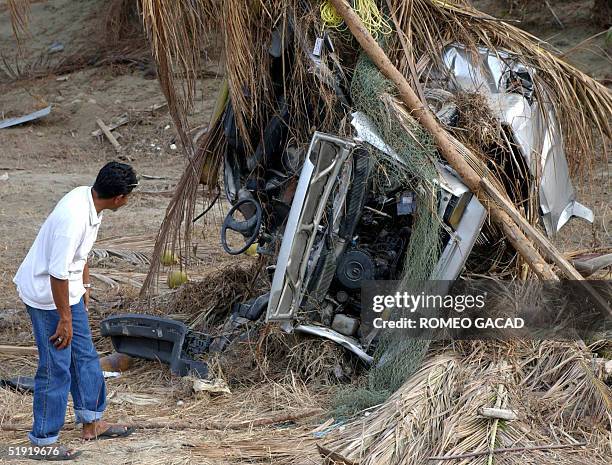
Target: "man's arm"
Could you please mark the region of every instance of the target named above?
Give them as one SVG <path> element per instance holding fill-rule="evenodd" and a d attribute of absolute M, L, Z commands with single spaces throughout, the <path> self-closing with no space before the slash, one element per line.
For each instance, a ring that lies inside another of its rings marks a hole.
<path fill-rule="evenodd" d="M 55 332 L 50 339 L 58 349 L 63 349 L 69 346 L 73 335 L 72 326 L 72 315 L 69 300 L 69 267 L 73 260 L 75 253 L 82 238 L 80 234 L 60 234 L 53 235 L 52 249 L 50 254 L 48 270 L 50 277 L 51 290 L 55 306 L 60 318 Z M 70 230 L 69 225 L 64 223 L 63 227 L 68 231 Z"/>
<path fill-rule="evenodd" d="M 54 276 L 50 276 L 50 281 L 53 299 L 57 309 L 60 319 L 55 332 L 50 338 L 57 349 L 65 349 L 70 343 L 73 335 L 72 324 L 72 318 L 71 309 L 69 303 L 69 281 L 55 278 Z"/>

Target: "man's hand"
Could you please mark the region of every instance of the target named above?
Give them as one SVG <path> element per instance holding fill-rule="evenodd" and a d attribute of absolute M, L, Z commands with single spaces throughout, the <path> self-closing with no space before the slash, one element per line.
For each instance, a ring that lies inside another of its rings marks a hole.
<path fill-rule="evenodd" d="M 59 350 L 66 348 L 70 343 L 73 336 L 72 321 L 68 319 L 61 318 L 58 324 L 54 334 L 50 337 L 50 341 L 53 342 L 54 346 Z"/>
<path fill-rule="evenodd" d="M 90 293 L 90 289 L 88 288 L 86 288 L 84 296 L 83 296 L 85 308 L 86 311 L 89 311 L 89 305 Z"/>
<path fill-rule="evenodd" d="M 50 338 L 57 349 L 64 349 L 69 345 L 73 336 L 72 323 L 72 314 L 69 302 L 69 285 L 68 280 L 60 280 L 52 276 L 50 278 L 52 294 L 59 316 L 59 322 L 55 332 Z"/>

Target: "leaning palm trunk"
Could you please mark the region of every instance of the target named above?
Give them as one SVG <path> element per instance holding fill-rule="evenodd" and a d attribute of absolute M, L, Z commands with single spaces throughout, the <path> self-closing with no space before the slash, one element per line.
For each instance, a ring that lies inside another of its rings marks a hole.
<path fill-rule="evenodd" d="M 293 137 L 306 144 L 314 122 L 303 115 L 304 104 L 315 96 L 325 95 L 326 104 L 322 111 L 324 124 L 317 126 L 318 130 L 335 131 L 342 116 L 334 113 L 335 96 L 309 78 L 306 46 L 324 26 L 319 13 L 319 2 L 306 2 L 294 0 L 276 0 L 245 2 L 234 0 L 199 0 L 192 2 L 166 2 L 159 0 L 140 0 L 141 10 L 159 72 L 160 81 L 178 132 L 189 157 L 194 153 L 192 141 L 187 135 L 186 115 L 194 101 L 198 69 L 202 66 L 204 53 L 216 27 L 223 31 L 224 58 L 230 97 L 240 131 L 244 132 L 245 121 L 259 121 L 269 102 L 269 73 L 267 52 L 273 29 L 283 24 L 282 30 L 292 30 L 283 39 L 295 52 L 294 74 L 288 79 L 284 93 L 294 120 L 290 128 Z M 445 1 L 435 0 L 386 0 L 378 3 L 383 14 L 388 6 L 398 31 L 384 31 L 390 57 L 405 77 L 412 76 L 410 62 L 416 63 L 415 72 L 421 77 L 439 62 L 442 49 L 451 43 L 460 43 L 473 50 L 480 46 L 495 50 L 502 50 L 521 57 L 522 62 L 536 69 L 536 96 L 550 100 L 561 120 L 568 162 L 573 172 L 589 167 L 593 163 L 598 134 L 605 141 L 612 135 L 609 116 L 612 112 L 612 97 L 606 88 L 555 55 L 543 42 L 510 24 L 500 21 L 474 9 L 464 0 Z M 339 31 L 330 30 L 347 71 L 353 67 L 355 58 L 354 47 L 340 26 Z M 221 158 L 221 150 L 213 147 L 208 156 L 217 163 Z M 479 147 L 469 147 L 479 153 Z"/>

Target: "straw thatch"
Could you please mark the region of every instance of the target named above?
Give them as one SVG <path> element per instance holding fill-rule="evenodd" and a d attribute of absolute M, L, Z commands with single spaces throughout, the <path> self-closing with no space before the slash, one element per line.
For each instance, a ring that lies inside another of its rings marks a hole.
<path fill-rule="evenodd" d="M 582 440 L 587 441 L 587 449 L 577 447 L 564 452 L 524 451 L 520 453 L 496 455 L 494 463 L 522 464 L 559 463 L 581 463 L 587 455 L 593 463 L 607 463 L 606 431 L 612 409 L 610 388 L 594 376 L 588 362 L 591 356 L 587 347 L 574 344 L 548 342 L 536 343 L 496 343 L 488 341 L 458 344 L 453 348 L 434 352 L 418 371 L 383 405 L 368 416 L 356 419 L 336 438 L 325 446 L 350 461 L 364 465 L 385 464 L 423 464 L 432 456 L 451 456 L 497 448 L 526 447 L 549 444 L 575 444 Z M 516 421 L 497 420 L 484 417 L 478 412 L 484 407 L 494 407 L 514 411 L 519 416 Z M 492 463 L 488 453 L 481 456 L 453 461 L 462 464 Z"/>
<path fill-rule="evenodd" d="M 198 153 L 187 135 L 186 115 L 194 101 L 198 72 L 206 55 L 206 48 L 217 38 L 223 47 L 223 59 L 229 100 L 236 116 L 238 127 L 247 145 L 257 143 L 247 129 L 260 127 L 275 109 L 270 73 L 268 48 L 273 29 L 278 30 L 290 52 L 291 63 L 287 63 L 282 93 L 291 117 L 289 128 L 292 140 L 306 144 L 313 129 L 338 133 L 349 109 L 338 107 L 338 98 L 329 87 L 313 76 L 307 55 L 311 43 L 323 28 L 319 2 L 290 0 L 257 1 L 253 2 L 202 0 L 178 3 L 170 8 L 164 1 L 141 0 L 144 22 L 158 67 L 160 81 L 179 134 L 193 165 L 188 168 L 194 180 L 201 172 L 201 166 L 209 164 L 208 173 L 219 173 L 224 137 L 215 133 L 216 144 L 204 143 L 209 147 L 204 154 Z M 538 99 L 551 102 L 560 118 L 568 161 L 573 171 L 591 167 L 599 135 L 605 143 L 612 134 L 609 115 L 612 111 L 612 97 L 606 88 L 557 56 L 545 43 L 512 25 L 475 10 L 466 0 L 441 1 L 435 0 L 387 0 L 376 4 L 387 17 L 386 23 L 369 21 L 378 25 L 390 57 L 409 79 L 419 78 L 423 86 L 429 70 L 438 64 L 443 48 L 452 43 L 461 43 L 471 50 L 481 46 L 518 56 L 523 63 L 536 69 L 535 90 Z M 167 247 L 187 249 L 191 227 L 186 210 L 195 200 L 194 187 L 178 194 L 176 199 L 182 206 L 169 211 L 167 222 L 158 238 L 157 253 Z M 344 27 L 326 29 L 334 42 L 339 63 L 349 80 L 355 65 L 358 51 Z M 464 140 L 472 152 L 486 157 L 486 143 L 493 139 L 492 131 L 487 131 L 488 136 L 471 144 Z M 504 182 L 511 191 L 519 192 L 519 186 Z M 307 109 L 316 103 L 317 116 Z M 150 270 L 153 275 L 158 269 L 155 260 Z M 177 233 L 183 225 L 182 239 L 179 243 Z M 215 25 L 223 33 L 215 37 Z M 520 204 L 526 200 L 516 196 L 515 201 Z M 417 63 L 413 71 L 410 62 Z"/>

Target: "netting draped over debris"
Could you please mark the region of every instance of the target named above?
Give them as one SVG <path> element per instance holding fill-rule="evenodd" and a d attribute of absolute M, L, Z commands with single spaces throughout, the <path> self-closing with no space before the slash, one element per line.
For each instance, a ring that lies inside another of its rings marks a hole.
<path fill-rule="evenodd" d="M 419 211 L 412 229 L 411 239 L 406 256 L 403 277 L 406 281 L 413 280 L 423 280 L 429 278 L 438 258 L 439 250 L 439 233 L 441 225 L 435 206 L 437 190 L 433 180 L 438 177 L 434 162 L 437 157 L 436 148 L 430 135 L 424 131 L 409 114 L 399 115 L 388 105 L 389 98 L 395 93 L 393 86 L 364 54 L 358 61 L 351 84 L 351 95 L 356 109 L 367 114 L 389 147 L 393 149 L 398 157 L 398 161 L 392 156 L 379 151 L 378 156 L 387 158 L 394 166 L 395 170 L 387 174 L 392 177 L 404 188 L 413 190 L 418 195 Z"/>
<path fill-rule="evenodd" d="M 184 144 L 191 145 L 185 124 L 188 107 L 194 102 L 198 70 L 216 26 L 223 33 L 221 38 L 230 97 L 239 127 L 242 119 L 252 122 L 264 121 L 267 113 L 276 111 L 271 92 L 279 92 L 291 116 L 288 127 L 291 137 L 304 147 L 313 130 L 338 133 L 344 116 L 334 110 L 337 98 L 325 79 L 316 78 L 310 56 L 314 39 L 328 33 L 335 49 L 335 57 L 327 62 L 329 68 L 340 66 L 349 79 L 359 50 L 343 26 L 341 31 L 325 26 L 319 1 L 277 0 L 245 2 L 234 0 L 203 0 L 173 3 L 172 8 L 162 1 L 140 0 L 143 18 L 158 66 L 159 75 L 172 114 Z M 475 10 L 466 0 L 445 1 L 431 0 L 388 0 L 375 2 L 359 2 L 370 5 L 365 9 L 373 13 L 376 9 L 386 15 L 384 23 L 395 27 L 391 34 L 381 34 L 387 43 L 389 56 L 405 76 L 412 76 L 409 61 L 415 62 L 417 75 L 423 79 L 433 67 L 439 64 L 442 50 L 451 43 L 461 43 L 470 50 L 482 45 L 493 51 L 500 50 L 519 56 L 528 65 L 538 70 L 535 77 L 537 94 L 545 92 L 558 114 L 563 114 L 561 121 L 569 166 L 573 170 L 590 166 L 596 143 L 592 129 L 606 137 L 612 135 L 609 119 L 612 108 L 612 97 L 606 88 L 548 51 L 541 41 L 516 27 Z M 283 72 L 288 71 L 281 89 L 269 85 L 274 70 L 268 66 L 270 41 L 275 35 L 290 52 L 282 60 Z M 189 248 L 189 217 L 178 218 L 181 210 L 175 209 L 170 214 L 174 215 L 172 229 L 183 227 L 185 236 L 181 242 L 161 234 L 159 241 L 174 249 L 179 243 L 186 255 Z M 216 174 L 222 160 L 222 149 L 213 146 L 205 157 Z M 154 262 L 150 272 L 158 272 Z M 379 30 L 388 32 L 381 22 Z M 314 115 L 309 108 L 318 108 Z M 163 251 L 166 247 L 159 245 L 158 250 Z M 470 147 L 477 154 L 477 147 Z"/>
<path fill-rule="evenodd" d="M 386 175 L 392 178 L 392 182 L 416 193 L 418 209 L 412 226 L 411 237 L 404 259 L 404 266 L 401 277 L 400 291 L 409 291 L 410 282 L 425 280 L 430 277 L 439 256 L 441 223 L 436 210 L 437 189 L 433 181 L 438 176 L 434 163 L 438 153 L 432 139 L 407 112 L 399 114 L 389 102 L 396 92 L 393 85 L 384 77 L 367 56 L 363 55 L 358 59 L 351 85 L 351 95 L 356 110 L 363 111 L 373 122 L 375 127 L 387 144 L 396 153 L 392 155 L 376 150 L 376 156 L 384 158 L 384 165 L 391 166 Z M 398 332 L 387 332 L 380 337 L 375 354 L 376 366 L 369 373 L 367 387 L 343 392 L 338 398 L 337 412 L 343 414 L 369 407 L 383 401 L 420 367 L 430 342 L 423 339 L 406 339 Z"/>

